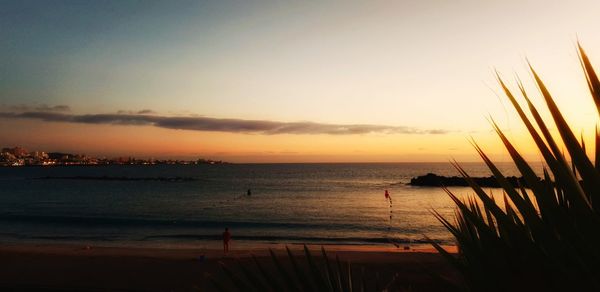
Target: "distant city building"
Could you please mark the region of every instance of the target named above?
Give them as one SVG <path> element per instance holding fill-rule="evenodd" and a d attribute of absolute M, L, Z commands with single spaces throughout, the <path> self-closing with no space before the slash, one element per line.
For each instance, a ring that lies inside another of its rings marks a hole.
<path fill-rule="evenodd" d="M 18 146 L 11 148 L 2 148 L 0 155 L 0 166 L 31 166 L 38 165 L 42 166 L 63 165 L 110 165 L 114 164 L 119 165 L 145 165 L 168 164 L 176 165 L 203 164 L 225 164 L 226 162 L 203 159 L 192 160 L 188 161 L 184 160 L 158 160 L 151 158 L 146 160 L 142 159 L 137 159 L 133 157 L 121 157 L 110 159 L 93 157 L 82 154 L 76 154 L 56 152 L 47 152 L 39 151 L 29 152 L 23 148 Z"/>
<path fill-rule="evenodd" d="M 2 149 L 2 153 L 9 153 L 13 155 L 18 158 L 28 156 L 29 152 L 25 149 L 21 147 L 17 146 L 13 148 L 4 148 Z"/>

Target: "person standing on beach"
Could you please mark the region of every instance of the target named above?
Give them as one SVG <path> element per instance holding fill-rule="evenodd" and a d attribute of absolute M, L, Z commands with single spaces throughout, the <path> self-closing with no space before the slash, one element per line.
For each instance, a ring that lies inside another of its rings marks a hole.
<path fill-rule="evenodd" d="M 225 228 L 225 230 L 222 234 L 223 237 L 224 253 L 227 253 L 229 250 L 229 243 L 231 239 L 231 234 L 228 229 L 229 228 Z"/>

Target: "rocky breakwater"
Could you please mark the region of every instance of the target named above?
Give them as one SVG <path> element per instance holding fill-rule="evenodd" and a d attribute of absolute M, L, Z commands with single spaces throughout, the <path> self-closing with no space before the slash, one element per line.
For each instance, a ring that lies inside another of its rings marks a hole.
<path fill-rule="evenodd" d="M 467 182 L 463 177 L 453 176 L 451 177 L 441 176 L 431 173 L 425 175 L 412 178 L 408 185 L 415 186 L 429 186 L 433 187 L 446 186 L 446 187 L 453 186 L 470 186 Z M 478 185 L 482 187 L 486 187 L 499 188 L 500 186 L 496 179 L 492 176 L 487 177 L 471 177 Z M 527 186 L 527 185 L 523 177 L 510 176 L 505 178 L 515 187 L 522 186 Z"/>

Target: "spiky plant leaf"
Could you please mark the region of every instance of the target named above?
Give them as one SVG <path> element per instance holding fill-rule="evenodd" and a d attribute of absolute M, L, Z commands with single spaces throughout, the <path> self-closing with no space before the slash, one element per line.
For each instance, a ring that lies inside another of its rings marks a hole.
<path fill-rule="evenodd" d="M 323 258 L 325 262 L 326 274 L 326 276 L 328 283 L 329 290 L 335 292 L 340 291 L 342 290 L 341 286 L 337 285 L 337 284 L 336 280 L 339 275 L 339 273 L 335 273 L 332 267 L 328 257 L 324 248 L 325 247 L 321 247 L 321 250 Z"/>
<path fill-rule="evenodd" d="M 583 70 L 585 75 L 589 90 L 596 105 L 600 116 L 600 81 L 588 57 L 583 48 L 579 42 L 577 42 L 578 52 Z"/>
<path fill-rule="evenodd" d="M 474 291 L 541 290 L 565 290 L 594 291 L 600 289 L 600 218 L 597 208 L 600 204 L 600 134 L 596 128 L 596 160 L 593 165 L 587 155 L 583 138 L 578 141 L 537 72 L 530 66 L 531 72 L 560 135 L 561 141 L 572 160 L 568 162 L 545 122 L 529 98 L 520 80 L 516 81 L 536 124 L 536 128 L 500 76 L 496 73 L 500 85 L 520 117 L 540 152 L 548 168 L 543 167 L 543 180 L 541 180 L 496 123 L 491 119 L 492 125 L 524 180 L 525 185 L 513 186 L 473 140 L 472 144 L 490 170 L 503 191 L 503 205 L 499 204 L 470 178 L 457 162 L 452 163 L 474 191 L 477 199 L 471 198 L 460 200 L 448 190 L 444 189 L 457 206 L 456 222 L 452 224 L 434 211 L 434 215 L 456 239 L 459 250 L 459 259 L 450 261 L 462 273 L 469 288 Z M 600 82 L 583 49 L 578 45 L 580 58 L 590 92 L 597 106 L 600 105 Z M 447 258 L 451 258 L 437 245 L 432 243 Z"/>
<path fill-rule="evenodd" d="M 267 281 L 265 281 L 269 287 L 270 291 L 282 291 L 284 290 L 281 285 L 280 287 L 279 280 L 271 276 L 266 270 L 256 257 L 255 255 L 252 255 L 253 260 L 262 279 L 267 279 Z"/>
<path fill-rule="evenodd" d="M 545 85 L 534 69 L 530 64 L 530 69 L 541 92 L 545 100 L 549 110 L 552 115 L 564 143 L 574 163 L 585 182 L 584 187 L 587 188 L 586 192 L 589 196 L 590 201 L 595 201 L 600 205 L 600 174 L 597 172 L 576 138 Z"/>
<path fill-rule="evenodd" d="M 313 281 L 319 291 L 324 291 L 329 290 L 328 287 L 327 283 L 323 277 L 322 274 L 310 252 L 310 251 L 306 245 L 304 245 L 305 256 L 308 262 L 310 271 L 311 272 Z"/>
<path fill-rule="evenodd" d="M 260 276 L 249 270 L 245 265 L 241 264 L 239 260 L 237 260 L 237 263 L 240 269 L 245 277 L 248 281 L 249 286 L 252 287 L 252 290 L 259 291 L 268 291 L 268 289 L 260 278 Z"/>
<path fill-rule="evenodd" d="M 286 246 L 286 250 L 292 266 L 294 273 L 299 281 L 301 286 L 302 287 L 304 291 L 314 291 L 314 289 L 309 282 L 307 277 L 304 272 L 301 268 L 288 246 Z"/>
<path fill-rule="evenodd" d="M 272 249 L 269 249 L 270 254 L 273 262 L 274 263 L 279 274 L 282 278 L 284 282 L 287 286 L 288 291 L 300 291 L 300 290 L 290 275 L 283 266 L 276 255 Z"/>
<path fill-rule="evenodd" d="M 234 285 L 238 290 L 239 291 L 256 291 L 244 281 L 224 263 L 223 262 L 219 262 L 220 265 L 222 269 L 226 274 Z"/>

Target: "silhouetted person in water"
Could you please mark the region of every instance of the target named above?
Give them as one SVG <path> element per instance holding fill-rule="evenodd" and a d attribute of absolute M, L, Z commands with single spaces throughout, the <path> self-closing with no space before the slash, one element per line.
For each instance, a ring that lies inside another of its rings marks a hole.
<path fill-rule="evenodd" d="M 225 230 L 222 234 L 223 238 L 224 251 L 226 254 L 229 250 L 229 243 L 231 239 L 231 234 L 228 229 L 229 228 L 225 228 Z"/>
<path fill-rule="evenodd" d="M 252 192 L 251 194 L 251 189 L 248 189 L 247 192 L 247 196 L 251 196 Z"/>

